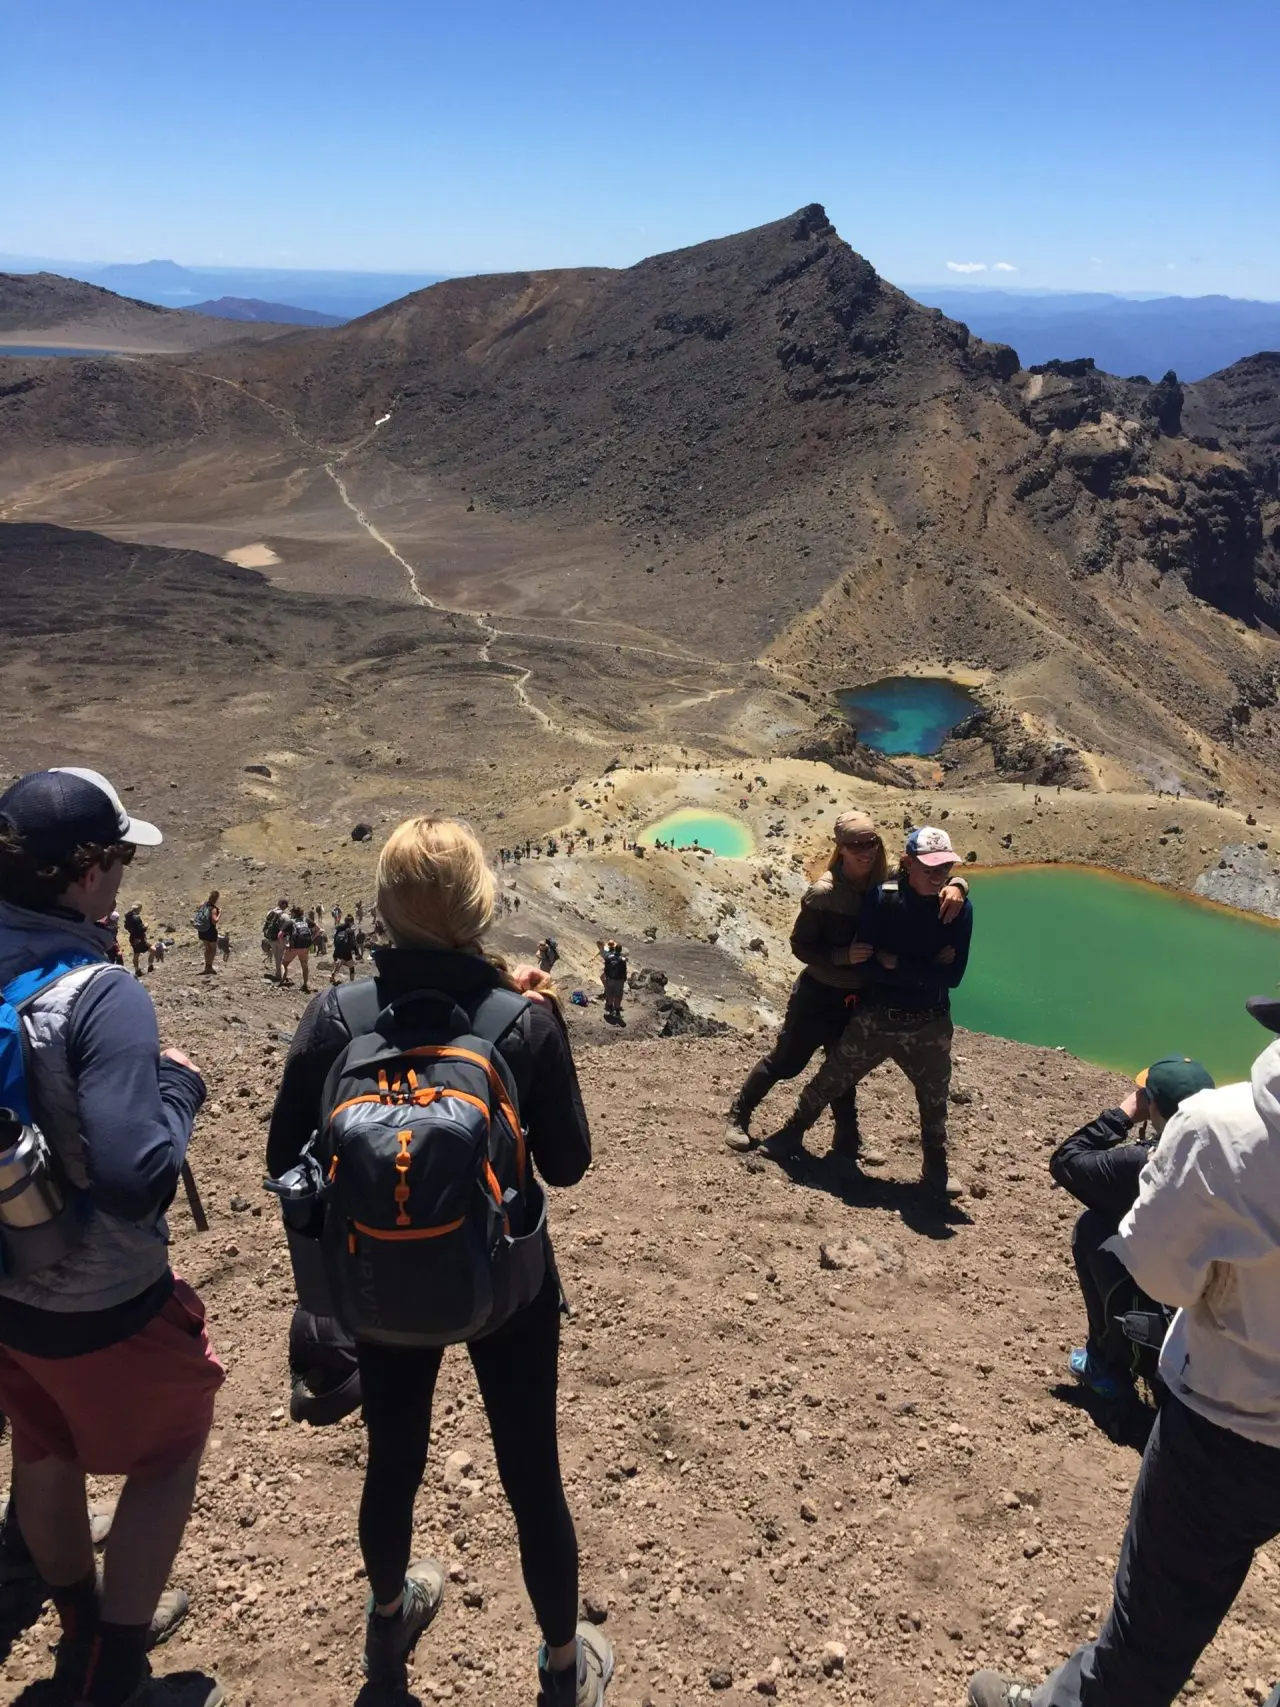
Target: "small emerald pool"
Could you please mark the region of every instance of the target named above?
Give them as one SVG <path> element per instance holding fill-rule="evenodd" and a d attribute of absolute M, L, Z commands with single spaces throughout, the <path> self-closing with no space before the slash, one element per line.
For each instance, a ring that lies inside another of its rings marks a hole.
<path fill-rule="evenodd" d="M 930 755 L 939 749 L 953 728 L 978 709 L 978 702 L 971 692 L 947 677 L 890 677 L 856 688 L 840 691 L 836 697 L 861 744 L 886 755 Z"/>
<path fill-rule="evenodd" d="M 658 840 L 683 848 L 699 847 L 722 857 L 745 858 L 752 853 L 754 845 L 750 830 L 744 823 L 728 815 L 694 808 L 682 808 L 644 829 L 639 838 L 642 843 L 651 846 Z"/>
<path fill-rule="evenodd" d="M 967 1028 L 1032 1044 L 1059 1047 L 1097 1064 L 1132 1073 L 1169 1052 L 1199 1057 L 1221 1084 L 1245 1077 L 1269 1036 L 1242 1008 L 1249 994 L 1275 994 L 1280 976 L 1280 925 L 1247 914 L 1205 904 L 1149 884 L 1092 868 L 1028 866 L 973 874 L 974 938 L 967 976 L 954 998 L 955 1018 Z"/>

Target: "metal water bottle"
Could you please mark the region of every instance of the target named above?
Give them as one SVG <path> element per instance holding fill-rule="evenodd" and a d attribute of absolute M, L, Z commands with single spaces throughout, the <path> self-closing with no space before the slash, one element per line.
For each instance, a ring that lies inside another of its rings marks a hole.
<path fill-rule="evenodd" d="M 11 1108 L 0 1108 L 0 1227 L 20 1231 L 45 1226 L 58 1220 L 66 1208 L 65 1194 L 52 1168 L 50 1152 L 38 1128 L 23 1123 Z"/>
<path fill-rule="evenodd" d="M 279 1199 L 294 1277 L 298 1302 L 303 1309 L 319 1316 L 333 1316 L 334 1309 L 322 1258 L 321 1237 L 324 1221 L 325 1180 L 320 1164 L 308 1149 L 295 1165 L 278 1178 L 264 1180 L 264 1187 Z"/>

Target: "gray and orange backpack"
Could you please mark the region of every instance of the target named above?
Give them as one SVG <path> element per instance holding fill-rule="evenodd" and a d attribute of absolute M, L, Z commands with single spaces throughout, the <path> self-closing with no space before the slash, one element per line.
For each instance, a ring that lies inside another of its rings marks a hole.
<path fill-rule="evenodd" d="M 499 1046 L 528 1008 L 528 998 L 506 989 L 489 990 L 467 1008 L 444 992 L 421 991 L 380 1006 L 373 981 L 340 988 L 335 995 L 352 1039 L 328 1073 L 313 1146 L 324 1180 L 321 1250 L 335 1312 L 352 1337 L 386 1345 L 421 1347 L 463 1342 L 491 1332 L 537 1296 L 547 1271 L 545 1194 L 532 1171 L 513 1078 Z"/>

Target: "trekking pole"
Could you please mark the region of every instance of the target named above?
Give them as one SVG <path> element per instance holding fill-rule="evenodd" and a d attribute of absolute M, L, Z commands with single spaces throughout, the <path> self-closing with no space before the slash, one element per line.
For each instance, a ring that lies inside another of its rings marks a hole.
<path fill-rule="evenodd" d="M 181 1169 L 181 1177 L 196 1229 L 200 1234 L 209 1231 L 209 1222 L 203 1206 L 193 1172 L 188 1162 L 184 1160 Z"/>

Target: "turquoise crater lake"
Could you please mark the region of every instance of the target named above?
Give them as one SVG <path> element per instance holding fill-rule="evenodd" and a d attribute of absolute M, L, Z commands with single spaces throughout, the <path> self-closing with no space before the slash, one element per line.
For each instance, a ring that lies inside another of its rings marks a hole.
<path fill-rule="evenodd" d="M 643 844 L 651 846 L 658 840 L 683 848 L 699 847 L 722 857 L 745 858 L 753 852 L 754 844 L 750 829 L 740 821 L 725 814 L 693 808 L 682 808 L 644 829 L 639 838 Z"/>
<path fill-rule="evenodd" d="M 937 752 L 953 728 L 979 708 L 971 692 L 947 677 L 891 677 L 837 693 L 837 700 L 861 744 L 887 756 L 902 755 L 927 756 Z"/>
<path fill-rule="evenodd" d="M 1247 995 L 1276 993 L 1280 969 L 1280 926 L 1255 916 L 1199 902 L 1153 885 L 1084 866 L 1028 866 L 976 872 L 972 879 L 974 934 L 968 973 L 953 1002 L 957 1022 L 970 1029 L 1041 1046 L 1057 1046 L 1094 1063 L 1132 1074 L 1168 1052 L 1200 1058 L 1221 1083 L 1243 1078 L 1270 1037 L 1242 1008 Z"/>

